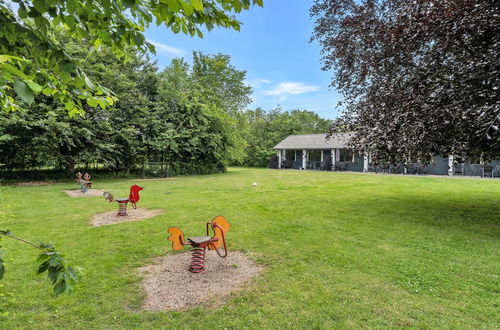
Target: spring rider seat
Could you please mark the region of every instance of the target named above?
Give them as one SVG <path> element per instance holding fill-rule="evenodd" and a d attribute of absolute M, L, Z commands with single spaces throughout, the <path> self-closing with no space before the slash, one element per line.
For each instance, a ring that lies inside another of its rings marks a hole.
<path fill-rule="evenodd" d="M 134 184 L 130 189 L 130 193 L 128 198 L 124 198 L 114 199 L 111 193 L 107 192 L 104 192 L 103 195 L 108 202 L 112 202 L 115 201 L 117 202 L 119 206 L 119 210 L 118 211 L 117 216 L 127 216 L 126 208 L 128 203 L 130 202 L 133 208 L 137 209 L 136 203 L 140 200 L 139 190 L 140 191 L 144 189 L 145 188 Z"/>
<path fill-rule="evenodd" d="M 167 232 L 171 234 L 167 239 L 172 242 L 172 248 L 175 250 L 181 250 L 184 246 L 189 245 L 193 247 L 192 252 L 191 263 L 188 270 L 194 273 L 199 273 L 205 270 L 204 265 L 206 250 L 207 246 L 209 250 L 216 250 L 217 254 L 222 258 L 227 257 L 228 252 L 225 239 L 231 225 L 223 216 L 217 216 L 211 221 L 206 224 L 206 236 L 201 236 L 189 237 L 187 241 L 185 239 L 184 234 L 178 227 L 170 227 Z M 224 255 L 219 251 L 219 247 L 224 246 Z M 212 228 L 213 235 L 209 237 L 209 229 Z"/>
<path fill-rule="evenodd" d="M 83 179 L 81 172 L 77 172 L 76 175 L 76 181 L 80 186 L 81 191 L 82 193 L 86 193 L 92 186 L 92 182 L 90 180 L 91 176 L 87 173 L 86 172 L 84 176 L 83 174 Z"/>

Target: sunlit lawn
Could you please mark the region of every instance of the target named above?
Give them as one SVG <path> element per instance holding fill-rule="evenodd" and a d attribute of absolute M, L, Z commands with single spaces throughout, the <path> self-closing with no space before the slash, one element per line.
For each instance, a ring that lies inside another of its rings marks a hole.
<path fill-rule="evenodd" d="M 139 207 L 166 210 L 164 214 L 147 220 L 92 228 L 87 225 L 92 214 L 117 209 L 115 203 L 106 203 L 103 198 L 72 199 L 61 190 L 79 188 L 73 183 L 45 186 L 0 186 L 1 228 L 8 228 L 18 235 L 34 241 L 51 241 L 85 272 L 76 294 L 53 298 L 47 278 L 35 275 L 35 250 L 4 238 L 0 241 L 7 253 L 7 272 L 0 288 L 0 325 L 1 329 L 24 328 L 191 328 L 334 328 L 411 326 L 421 328 L 500 328 L 500 180 L 454 179 L 435 177 L 413 177 L 233 168 L 227 174 L 176 178 L 172 180 L 140 182 L 145 187 Z M 248 290 L 234 295 L 220 308 L 205 306 L 189 310 L 170 312 L 146 312 L 137 310 L 143 298 L 137 268 L 149 262 L 153 257 L 172 252 L 167 240 L 166 229 L 175 224 L 191 235 L 202 234 L 205 222 L 220 214 L 225 215 L 233 226 L 229 235 L 229 250 L 248 251 L 265 269 Z M 125 180 L 108 180 L 94 183 L 96 188 L 111 191 L 117 197 L 125 197 L 132 182 Z"/>

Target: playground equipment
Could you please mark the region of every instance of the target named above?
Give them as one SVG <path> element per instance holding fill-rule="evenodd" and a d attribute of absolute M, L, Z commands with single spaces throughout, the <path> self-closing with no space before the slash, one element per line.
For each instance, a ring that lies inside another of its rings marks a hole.
<path fill-rule="evenodd" d="M 92 182 L 90 180 L 91 176 L 87 173 L 86 172 L 84 176 L 83 174 L 83 179 L 81 172 L 77 172 L 76 175 L 76 181 L 80 186 L 82 193 L 86 193 L 92 186 Z"/>
<path fill-rule="evenodd" d="M 134 184 L 130 189 L 130 193 L 128 198 L 124 198 L 114 199 L 111 193 L 109 192 L 104 192 L 103 195 L 108 202 L 112 202 L 115 201 L 117 202 L 119 206 L 119 210 L 118 211 L 117 216 L 127 216 L 126 208 L 128 203 L 130 202 L 131 203 L 133 208 L 137 209 L 136 203 L 140 200 L 139 190 L 140 191 L 144 189 L 145 188 Z"/>
<path fill-rule="evenodd" d="M 175 250 L 181 250 L 185 245 L 189 245 L 193 247 L 190 268 L 189 266 L 189 271 L 196 273 L 202 272 L 205 270 L 204 265 L 206 250 L 207 246 L 209 250 L 216 250 L 217 254 L 222 258 L 226 257 L 228 253 L 225 238 L 231 226 L 231 224 L 222 216 L 215 216 L 212 221 L 206 224 L 206 232 L 207 236 L 201 236 L 189 237 L 186 242 L 183 231 L 176 227 L 170 227 L 167 231 L 171 234 L 167 239 L 172 242 L 172 248 Z M 220 254 L 219 249 L 223 244 L 224 248 L 224 254 Z M 209 228 L 213 230 L 213 235 L 209 237 Z"/>

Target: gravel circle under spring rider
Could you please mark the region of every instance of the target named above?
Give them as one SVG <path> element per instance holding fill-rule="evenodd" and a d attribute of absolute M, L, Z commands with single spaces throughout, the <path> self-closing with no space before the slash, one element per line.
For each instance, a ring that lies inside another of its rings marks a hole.
<path fill-rule="evenodd" d="M 145 208 L 129 209 L 126 216 L 118 216 L 116 211 L 110 211 L 94 215 L 90 221 L 90 226 L 96 226 L 109 225 L 124 222 L 137 221 L 153 217 L 160 214 L 164 212 L 163 210 L 149 210 Z"/>
<path fill-rule="evenodd" d="M 142 310 L 156 311 L 184 309 L 203 304 L 214 307 L 218 307 L 230 296 L 231 292 L 240 291 L 249 285 L 251 279 L 260 273 L 262 268 L 243 252 L 231 251 L 226 258 L 219 258 L 215 251 L 208 251 L 206 269 L 201 273 L 194 273 L 189 271 L 188 266 L 191 261 L 191 252 L 185 252 L 172 254 L 156 258 L 154 264 L 145 266 L 139 269 L 139 274 L 145 277 L 142 283 L 146 296 L 142 306 Z"/>

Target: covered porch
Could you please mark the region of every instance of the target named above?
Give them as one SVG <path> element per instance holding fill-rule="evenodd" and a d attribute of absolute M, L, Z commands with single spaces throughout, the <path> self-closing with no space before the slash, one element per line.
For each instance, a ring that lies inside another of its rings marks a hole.
<path fill-rule="evenodd" d="M 283 149 L 277 150 L 278 165 L 277 167 L 281 169 L 296 169 L 309 170 L 332 171 L 340 171 L 344 170 L 351 171 L 363 171 L 363 157 L 353 152 L 347 148 L 337 148 L 335 149 L 304 149 L 300 150 L 294 149 Z"/>
<path fill-rule="evenodd" d="M 305 170 L 340 171 L 344 170 L 351 171 L 368 171 L 368 158 L 354 152 L 348 148 L 347 142 L 350 137 L 350 133 L 337 133 L 328 138 L 326 134 L 294 135 L 289 136 L 273 148 L 276 150 L 275 167 L 281 169 L 300 169 Z"/>

